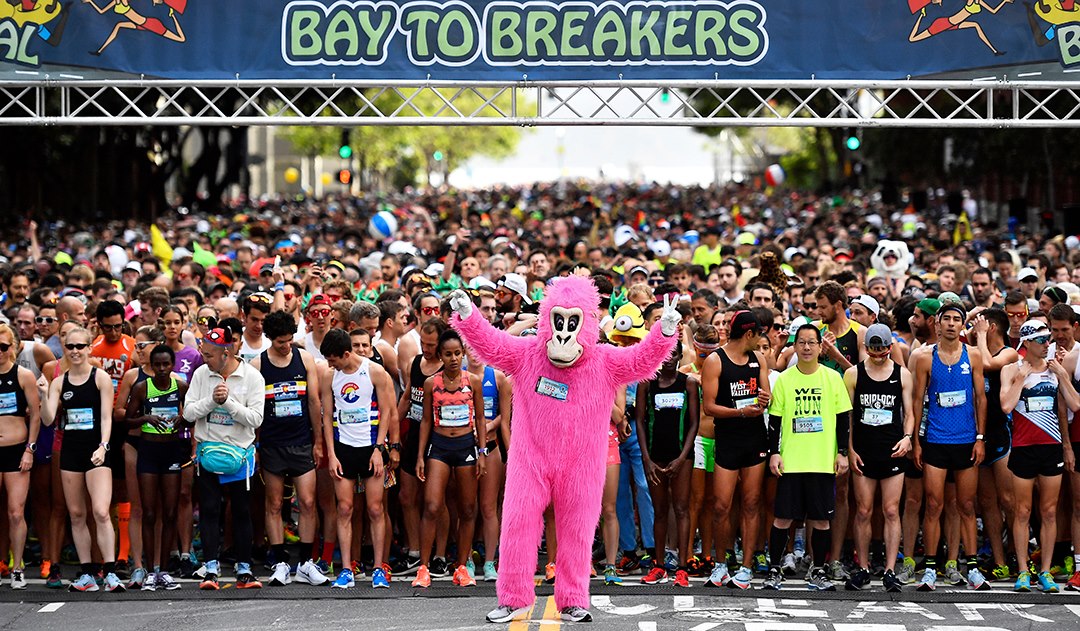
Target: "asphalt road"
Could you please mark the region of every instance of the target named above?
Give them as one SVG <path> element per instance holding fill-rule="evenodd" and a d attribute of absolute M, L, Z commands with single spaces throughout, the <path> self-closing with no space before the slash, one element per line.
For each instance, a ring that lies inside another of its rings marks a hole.
<path fill-rule="evenodd" d="M 0 629 L 108 631 L 192 629 L 233 631 L 279 629 L 472 630 L 553 631 L 564 626 L 602 630 L 671 631 L 677 630 L 816 631 L 947 631 L 1063 629 L 1080 629 L 1080 592 L 1015 594 L 1003 583 L 988 593 L 941 587 L 929 595 L 911 590 L 889 595 L 877 588 L 856 592 L 815 593 L 806 591 L 800 581 L 790 581 L 781 592 L 703 588 L 699 579 L 690 589 L 677 589 L 670 585 L 606 587 L 595 581 L 592 587 L 593 624 L 560 623 L 550 585 L 537 586 L 538 599 L 525 620 L 503 625 L 487 624 L 483 617 L 496 603 L 493 584 L 482 584 L 475 588 L 460 588 L 440 579 L 428 590 L 413 590 L 404 580 L 395 582 L 389 590 L 372 591 L 367 582 L 348 592 L 299 585 L 239 591 L 226 582 L 220 592 L 201 592 L 189 581 L 176 591 L 79 594 L 45 589 L 39 579 L 26 592 L 0 588 Z"/>

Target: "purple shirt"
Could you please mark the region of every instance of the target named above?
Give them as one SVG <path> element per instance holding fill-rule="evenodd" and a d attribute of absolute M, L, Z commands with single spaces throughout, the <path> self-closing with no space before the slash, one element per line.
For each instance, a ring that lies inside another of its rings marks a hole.
<path fill-rule="evenodd" d="M 183 376 L 186 382 L 190 383 L 191 378 L 195 370 L 204 363 L 200 352 L 195 348 L 186 345 L 182 350 L 176 352 L 175 357 L 174 372 Z"/>

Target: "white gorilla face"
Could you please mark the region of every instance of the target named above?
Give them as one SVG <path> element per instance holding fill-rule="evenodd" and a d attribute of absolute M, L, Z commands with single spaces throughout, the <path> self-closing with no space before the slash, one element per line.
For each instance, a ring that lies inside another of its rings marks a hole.
<path fill-rule="evenodd" d="M 547 343 L 547 353 L 550 363 L 559 368 L 568 368 L 574 365 L 582 355 L 584 350 L 577 338 L 584 318 L 583 310 L 579 308 L 565 308 L 556 306 L 550 309 L 551 338 Z"/>

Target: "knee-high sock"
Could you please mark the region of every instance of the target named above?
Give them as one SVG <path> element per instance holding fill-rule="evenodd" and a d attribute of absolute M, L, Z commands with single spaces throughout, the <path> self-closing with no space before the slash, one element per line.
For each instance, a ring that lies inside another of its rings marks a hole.
<path fill-rule="evenodd" d="M 119 536 L 119 546 L 117 559 L 128 559 L 130 552 L 130 539 L 129 526 L 130 522 L 131 506 L 130 502 L 123 502 L 116 505 L 117 521 L 117 529 Z"/>
<path fill-rule="evenodd" d="M 832 533 L 831 529 L 815 529 L 811 537 L 811 557 L 815 566 L 821 566 L 825 564 L 832 544 Z"/>
<path fill-rule="evenodd" d="M 770 559 L 770 567 L 779 569 L 784 555 L 783 552 L 786 548 L 788 537 L 788 528 L 779 528 L 774 525 L 771 528 L 769 541 Z"/>

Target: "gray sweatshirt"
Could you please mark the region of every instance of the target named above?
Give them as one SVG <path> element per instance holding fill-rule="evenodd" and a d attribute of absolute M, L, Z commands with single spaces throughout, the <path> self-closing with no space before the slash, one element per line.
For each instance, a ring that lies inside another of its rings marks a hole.
<path fill-rule="evenodd" d="M 192 376 L 186 396 L 183 413 L 187 420 L 195 422 L 195 437 L 198 442 L 210 441 L 227 443 L 245 449 L 254 443 L 256 430 L 263 422 L 265 396 L 265 381 L 261 373 L 244 362 L 240 362 L 238 369 L 224 382 L 229 390 L 228 398 L 221 406 L 213 401 L 213 392 L 216 386 L 222 382 L 222 375 L 210 371 L 206 364 L 197 368 Z"/>

